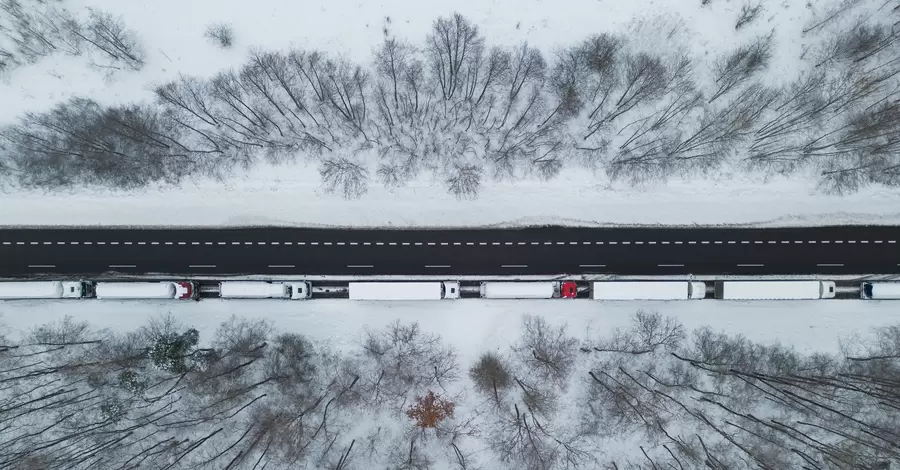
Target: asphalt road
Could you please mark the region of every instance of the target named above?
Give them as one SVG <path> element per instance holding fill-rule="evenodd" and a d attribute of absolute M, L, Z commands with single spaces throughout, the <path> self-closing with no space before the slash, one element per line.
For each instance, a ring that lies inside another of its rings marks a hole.
<path fill-rule="evenodd" d="M 638 274 L 654 275 L 677 274 L 884 274 L 900 272 L 900 227 L 860 226 L 774 229 L 568 228 L 564 227 L 470 230 L 348 230 L 269 228 L 231 229 L 171 229 L 149 230 L 109 229 L 0 229 L 0 277 L 22 277 L 42 274 L 93 275 L 117 272 L 132 274 L 156 273 L 206 275 L 220 274 L 409 275 Z"/>

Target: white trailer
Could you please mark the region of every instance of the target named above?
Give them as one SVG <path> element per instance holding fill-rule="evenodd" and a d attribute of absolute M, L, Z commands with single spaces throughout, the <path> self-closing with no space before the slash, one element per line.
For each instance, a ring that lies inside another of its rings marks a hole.
<path fill-rule="evenodd" d="M 309 287 L 307 282 L 275 282 L 253 281 L 225 281 L 219 283 L 219 294 L 221 298 L 248 299 L 264 299 L 268 298 L 301 300 L 309 297 Z"/>
<path fill-rule="evenodd" d="M 90 284 L 79 281 L 25 281 L 23 282 L 0 282 L 0 300 L 33 299 L 54 299 L 71 298 L 78 299 L 91 296 L 91 291 Z"/>
<path fill-rule="evenodd" d="M 659 281 L 604 281 L 604 282 L 592 282 L 591 295 L 592 300 L 673 300 L 704 299 L 707 285 L 703 282 Z"/>
<path fill-rule="evenodd" d="M 882 300 L 896 300 L 900 299 L 900 282 L 865 282 L 861 284 L 860 295 L 861 299 Z"/>
<path fill-rule="evenodd" d="M 558 297 L 559 293 L 559 283 L 555 282 L 482 282 L 480 286 L 480 293 L 482 298 L 491 299 L 547 299 Z"/>
<path fill-rule="evenodd" d="M 726 300 L 805 300 L 835 298 L 835 283 L 828 281 L 717 281 L 715 285 L 715 298 Z"/>
<path fill-rule="evenodd" d="M 443 282 L 350 282 L 348 286 L 350 300 L 428 300 L 455 299 L 459 298 L 459 283 L 451 281 Z"/>
<path fill-rule="evenodd" d="M 195 283 L 185 281 L 165 281 L 161 282 L 100 282 L 96 284 L 96 299 L 170 299 L 187 300 L 196 298 L 197 292 Z"/>

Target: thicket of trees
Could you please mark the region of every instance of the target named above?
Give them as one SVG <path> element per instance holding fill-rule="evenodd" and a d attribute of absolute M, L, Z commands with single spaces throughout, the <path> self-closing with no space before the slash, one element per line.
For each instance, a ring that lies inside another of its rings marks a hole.
<path fill-rule="evenodd" d="M 113 334 L 69 318 L 33 329 L 22 339 L 11 341 L 9 330 L 0 332 L 0 467 L 25 469 L 132 468 L 165 469 L 194 468 L 258 469 L 263 468 L 392 469 L 477 468 L 554 469 L 764 468 L 877 469 L 900 463 L 900 325 L 877 329 L 870 340 L 847 342 L 841 355 L 802 354 L 782 345 L 763 345 L 703 328 L 689 332 L 675 318 L 640 311 L 629 327 L 578 340 L 540 317 L 525 316 L 519 339 L 511 346 L 483 353 L 469 368 L 465 381 L 454 349 L 416 325 L 395 323 L 363 334 L 357 347 L 341 352 L 304 335 L 277 331 L 265 321 L 233 318 L 223 323 L 210 337 L 164 316 L 131 333 Z"/>
<path fill-rule="evenodd" d="M 649 35 L 601 33 L 549 55 L 525 43 L 512 47 L 489 46 L 475 24 L 458 14 L 437 19 L 422 45 L 411 44 L 391 35 L 388 23 L 383 43 L 375 47 L 371 64 L 357 64 L 327 53 L 297 49 L 284 52 L 253 50 L 245 66 L 206 78 L 187 76 L 156 86 L 154 103 L 107 107 L 77 97 L 46 113 L 25 115 L 19 124 L 0 130 L 1 168 L 23 184 L 48 188 L 88 184 L 129 188 L 155 183 L 174 183 L 195 175 L 220 177 L 263 158 L 275 162 L 299 158 L 317 167 L 325 189 L 351 198 L 361 196 L 374 184 L 396 187 L 427 174 L 459 198 L 476 198 L 485 180 L 515 180 L 527 176 L 551 178 L 569 164 L 602 171 L 611 179 L 640 184 L 673 176 L 712 173 L 729 164 L 773 174 L 793 174 L 801 169 L 815 169 L 823 191 L 842 193 L 870 184 L 900 185 L 897 107 L 900 85 L 900 47 L 895 30 L 900 10 L 878 0 L 858 0 L 822 10 L 804 30 L 812 44 L 797 61 L 801 71 L 798 79 L 781 87 L 769 86 L 770 64 L 778 47 L 772 33 L 752 37 L 721 57 L 701 62 L 677 41 L 679 25 L 656 39 L 674 44 L 647 44 Z M 96 20 L 106 28 L 80 25 L 73 44 L 94 43 L 120 65 L 133 67 L 142 62 L 118 29 L 110 25 L 111 19 L 98 14 Z M 749 2 L 742 11 L 739 28 L 745 29 L 763 7 Z M 57 38 L 54 48 L 68 45 Z"/>
<path fill-rule="evenodd" d="M 121 70 L 138 71 L 144 66 L 145 53 L 141 44 L 133 32 L 126 27 L 122 20 L 105 12 L 89 9 L 87 19 L 78 19 L 62 7 L 61 0 L 0 0 L 0 76 L 17 67 L 33 63 L 46 56 L 57 53 L 75 56 L 89 55 L 92 65 L 109 75 Z"/>

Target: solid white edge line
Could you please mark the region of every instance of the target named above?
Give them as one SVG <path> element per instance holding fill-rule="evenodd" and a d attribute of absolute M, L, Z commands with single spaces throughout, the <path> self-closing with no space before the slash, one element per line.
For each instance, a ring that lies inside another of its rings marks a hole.
<path fill-rule="evenodd" d="M 189 265 L 189 268 L 214 268 L 217 266 L 215 265 Z"/>
<path fill-rule="evenodd" d="M 842 267 L 845 265 L 841 263 L 823 263 L 821 264 L 817 264 L 818 267 Z"/>
<path fill-rule="evenodd" d="M 296 266 L 294 265 L 268 265 L 269 268 L 293 268 Z"/>
<path fill-rule="evenodd" d="M 452 266 L 448 265 L 425 265 L 425 268 L 449 268 Z"/>
<path fill-rule="evenodd" d="M 110 268 L 134 268 L 137 266 L 135 265 L 121 265 L 115 264 L 117 265 L 109 265 Z"/>
<path fill-rule="evenodd" d="M 529 266 L 525 265 L 501 265 L 502 268 L 526 268 Z"/>
<path fill-rule="evenodd" d="M 579 265 L 579 267 L 586 268 L 602 267 L 606 267 L 606 265 L 600 264 L 589 264 L 585 265 Z"/>
<path fill-rule="evenodd" d="M 347 265 L 348 268 L 370 268 L 375 267 L 372 265 Z"/>
<path fill-rule="evenodd" d="M 765 265 L 763 264 L 737 264 L 738 267 L 762 267 Z"/>
<path fill-rule="evenodd" d="M 57 266 L 53 265 L 28 265 L 29 268 L 54 268 Z"/>
<path fill-rule="evenodd" d="M 658 264 L 658 267 L 682 267 L 685 265 L 683 264 Z"/>

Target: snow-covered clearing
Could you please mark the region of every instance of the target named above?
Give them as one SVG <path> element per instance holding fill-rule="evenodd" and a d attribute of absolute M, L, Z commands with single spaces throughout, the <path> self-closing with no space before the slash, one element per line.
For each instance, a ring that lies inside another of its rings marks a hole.
<path fill-rule="evenodd" d="M 529 169 L 510 178 L 492 176 L 490 157 L 482 167 L 477 199 L 463 201 L 448 193 L 448 163 L 458 170 L 462 152 L 451 146 L 440 151 L 450 155 L 438 170 L 420 171 L 397 186 L 386 187 L 375 177 L 380 164 L 393 162 L 355 147 L 321 156 L 298 155 L 275 167 L 254 156 L 251 170 L 229 170 L 223 182 L 194 176 L 177 187 L 168 186 L 122 191 L 79 188 L 49 192 L 0 186 L 0 225 L 204 225 L 457 226 L 556 224 L 579 225 L 678 225 L 747 224 L 773 226 L 836 224 L 890 224 L 900 222 L 900 193 L 894 187 L 866 183 L 847 196 L 826 196 L 816 184 L 821 167 L 791 170 L 788 177 L 748 170 L 728 163 L 704 175 L 703 164 L 678 171 L 659 170 L 667 175 L 633 187 L 626 178 L 612 183 L 603 164 L 582 166 L 578 156 L 560 157 L 561 173 L 545 181 Z M 632 2 L 573 0 L 562 2 L 500 0 L 487 3 L 469 0 L 420 3 L 397 0 L 375 3 L 339 1 L 297 3 L 285 0 L 251 2 L 193 1 L 188 10 L 173 0 L 146 5 L 108 0 L 67 0 L 61 4 L 77 18 L 84 18 L 89 7 L 109 12 L 135 31 L 147 57 L 140 72 L 120 71 L 109 77 L 89 66 L 89 56 L 71 57 L 59 52 L 11 70 L 0 85 L 0 125 L 13 123 L 26 112 L 43 112 L 73 97 L 85 97 L 107 106 L 154 102 L 154 88 L 185 75 L 206 81 L 221 71 L 246 66 L 250 51 L 320 50 L 372 69 L 373 52 L 383 44 L 386 28 L 394 38 L 422 48 L 436 18 L 458 12 L 473 22 L 489 46 L 512 48 L 524 42 L 541 52 L 547 62 L 547 76 L 559 59 L 554 54 L 599 33 L 625 34 L 628 50 L 668 54 L 682 51 L 694 62 L 694 84 L 708 96 L 717 86 L 711 78 L 716 60 L 770 32 L 773 48 L 765 71 L 753 75 L 752 82 L 775 89 L 793 81 L 805 70 L 812 70 L 824 40 L 820 29 L 804 33 L 814 19 L 824 17 L 837 2 L 763 1 L 760 16 L 737 31 L 734 25 L 744 6 L 743 2 L 715 0 L 701 7 L 700 1 L 665 2 L 638 0 Z M 323 159 L 344 157 L 350 153 L 368 172 L 362 188 L 350 182 L 351 191 L 364 191 L 359 200 L 348 200 L 327 190 L 320 175 Z M 217 22 L 230 23 L 236 35 L 234 47 L 220 49 L 203 37 L 204 29 Z M 843 28 L 862 15 L 875 20 L 887 14 L 880 2 L 847 2 L 863 5 L 838 22 Z M 617 145 L 637 117 L 622 117 L 611 135 Z M 657 111 L 665 102 L 659 101 L 639 110 Z M 865 181 L 874 181 L 887 173 L 877 171 Z M 587 125 L 583 115 L 570 125 Z"/>
<path fill-rule="evenodd" d="M 230 226 L 267 225 L 373 227 L 439 227 L 553 225 L 593 226 L 604 225 L 703 225 L 732 224 L 761 226 L 868 225 L 900 224 L 900 193 L 892 189 L 872 187 L 848 196 L 829 196 L 816 193 L 804 180 L 777 179 L 765 185 L 758 181 L 714 180 L 671 181 L 666 185 L 639 190 L 600 188 L 594 175 L 584 171 L 565 171 L 554 182 L 526 181 L 488 184 L 478 199 L 458 201 L 439 186 L 426 181 L 391 190 L 376 186 L 361 200 L 349 200 L 322 191 L 314 168 L 300 165 L 287 168 L 260 167 L 225 183 L 201 182 L 178 188 L 128 192 L 74 190 L 70 192 L 52 193 L 21 191 L 0 194 L 0 225 L 39 225 Z"/>

